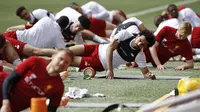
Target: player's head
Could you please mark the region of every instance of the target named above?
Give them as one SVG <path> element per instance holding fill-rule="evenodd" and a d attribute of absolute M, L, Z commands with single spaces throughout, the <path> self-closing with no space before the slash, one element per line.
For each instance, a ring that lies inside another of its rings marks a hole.
<path fill-rule="evenodd" d="M 28 21 L 32 20 L 31 19 L 31 17 L 29 11 L 23 6 L 19 7 L 16 11 L 16 15 L 22 19 Z"/>
<path fill-rule="evenodd" d="M 156 27 L 158 27 L 160 23 L 164 21 L 163 16 L 159 15 L 157 16 L 155 16 L 154 19 L 154 23 Z"/>
<path fill-rule="evenodd" d="M 177 30 L 176 34 L 175 34 L 177 39 L 182 40 L 186 39 L 188 35 L 190 35 L 192 31 L 192 25 L 188 22 L 184 22 L 180 24 Z"/>
<path fill-rule="evenodd" d="M 72 26 L 72 32 L 75 33 L 76 33 L 85 29 L 89 29 L 91 24 L 91 22 L 89 18 L 85 15 L 81 15 L 78 19 L 78 21 L 74 22 Z"/>
<path fill-rule="evenodd" d="M 83 11 L 80 5 L 75 2 L 73 2 L 68 5 L 68 6 L 72 8 L 78 12 L 82 14 L 83 14 Z"/>
<path fill-rule="evenodd" d="M 151 32 L 148 30 L 144 30 L 140 32 L 135 39 L 134 44 L 133 43 L 134 48 L 139 49 L 146 48 L 144 47 L 149 47 L 153 46 L 153 45 L 155 42 L 155 37 L 152 32 Z"/>
<path fill-rule="evenodd" d="M 0 33 L 0 54 L 2 54 L 4 50 L 6 42 L 5 36 L 4 35 Z"/>
<path fill-rule="evenodd" d="M 167 8 L 167 10 L 169 14 L 170 15 L 174 18 L 178 18 L 178 10 L 177 6 L 173 4 L 169 4 Z"/>
<path fill-rule="evenodd" d="M 57 53 L 52 56 L 52 60 L 51 61 L 47 67 L 47 69 L 52 71 L 52 72 L 56 74 L 61 72 L 67 70 L 67 69 L 71 63 L 72 61 L 72 53 L 67 49 L 63 50 L 59 50 Z"/>
<path fill-rule="evenodd" d="M 67 16 L 61 16 L 60 18 L 55 21 L 59 24 L 59 25 L 62 31 L 63 30 L 67 27 L 68 27 L 69 23 L 69 20 Z"/>

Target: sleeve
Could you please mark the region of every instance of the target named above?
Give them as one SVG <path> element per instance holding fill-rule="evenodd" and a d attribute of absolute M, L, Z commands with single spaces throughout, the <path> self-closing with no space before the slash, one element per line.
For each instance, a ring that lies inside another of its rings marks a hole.
<path fill-rule="evenodd" d="M 54 107 L 55 108 L 59 106 L 60 104 L 60 102 L 64 92 L 64 86 L 61 80 L 60 85 L 59 83 L 57 88 L 55 88 L 54 92 L 51 97 L 50 100 L 49 108 L 50 107 Z"/>
<path fill-rule="evenodd" d="M 140 51 L 136 57 L 135 61 L 138 65 L 139 68 L 143 68 L 146 67 L 146 59 L 145 55 L 143 51 Z"/>
<path fill-rule="evenodd" d="M 191 23 L 193 27 L 198 26 L 200 26 L 200 19 L 192 9 L 188 8 L 184 9 L 186 10 L 185 13 L 185 21 L 187 21 Z"/>
<path fill-rule="evenodd" d="M 156 41 L 160 43 L 162 42 L 162 41 L 165 37 L 167 33 L 167 29 L 170 28 L 166 26 L 164 27 L 160 30 L 156 36 Z"/>
<path fill-rule="evenodd" d="M 37 63 L 38 58 L 36 56 L 32 56 L 34 57 L 31 57 L 22 62 L 21 64 L 17 66 L 16 71 L 21 75 L 26 74 L 33 66 L 34 68 L 35 63 Z"/>
<path fill-rule="evenodd" d="M 120 41 L 123 41 L 133 36 L 134 35 L 130 34 L 127 30 L 122 30 L 119 32 L 115 35 L 114 35 L 113 39 L 117 40 L 118 44 Z"/>
<path fill-rule="evenodd" d="M 182 43 L 183 48 L 181 49 L 182 53 L 181 51 L 181 56 L 185 57 L 187 61 L 188 60 L 194 59 L 193 58 L 192 48 L 191 45 L 187 39 L 183 45 Z"/>
<path fill-rule="evenodd" d="M 98 10 L 95 12 L 99 12 L 95 14 L 92 14 L 92 17 L 97 18 L 105 18 L 109 17 L 109 14 L 107 10 L 101 5 L 93 1 L 91 2 L 90 3 L 90 9 L 93 10 Z"/>

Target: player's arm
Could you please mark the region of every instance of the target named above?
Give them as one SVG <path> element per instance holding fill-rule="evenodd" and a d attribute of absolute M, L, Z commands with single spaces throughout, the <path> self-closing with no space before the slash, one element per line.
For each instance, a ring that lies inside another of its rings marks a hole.
<path fill-rule="evenodd" d="M 165 68 L 161 63 L 159 59 L 158 58 L 157 52 L 156 49 L 159 45 L 159 41 L 158 43 L 157 40 L 153 46 L 149 48 L 151 55 L 154 61 L 157 66 L 158 69 L 160 70 L 164 70 Z"/>
<path fill-rule="evenodd" d="M 113 70 L 113 63 L 112 65 L 113 57 L 113 51 L 117 48 L 118 44 L 117 39 L 113 39 L 109 44 L 108 49 L 107 47 L 107 52 L 106 56 L 107 60 L 107 64 L 108 68 L 107 73 L 107 78 L 109 79 L 113 79 L 114 75 Z"/>
<path fill-rule="evenodd" d="M 6 77 L 3 83 L 2 88 L 2 95 L 3 99 L 2 103 L 1 112 L 11 112 L 10 103 L 10 92 L 12 85 L 16 84 L 17 82 L 21 77 L 21 75 L 19 75 L 19 73 L 15 70 L 9 75 L 7 76 L 9 77 Z"/>
<path fill-rule="evenodd" d="M 15 66 L 21 63 L 21 59 L 20 59 L 18 54 L 14 48 L 11 43 L 6 40 L 6 44 L 4 52 L 9 61 L 13 63 L 14 66 L 15 64 Z"/>
<path fill-rule="evenodd" d="M 178 70 L 182 70 L 189 69 L 194 67 L 194 63 L 193 60 L 186 60 L 185 64 L 177 67 L 174 69 Z"/>
<path fill-rule="evenodd" d="M 11 31 L 22 30 L 31 28 L 33 25 L 29 24 L 30 25 L 21 25 L 13 26 L 8 28 L 7 31 Z"/>

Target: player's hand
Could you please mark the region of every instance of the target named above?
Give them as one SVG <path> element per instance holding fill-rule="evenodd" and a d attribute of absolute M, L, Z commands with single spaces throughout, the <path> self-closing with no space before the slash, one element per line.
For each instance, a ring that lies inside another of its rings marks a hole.
<path fill-rule="evenodd" d="M 12 112 L 10 107 L 10 103 L 9 100 L 3 100 L 3 102 L 0 112 Z"/>
<path fill-rule="evenodd" d="M 157 68 L 159 70 L 165 70 L 166 68 L 162 65 L 158 65 Z"/>
<path fill-rule="evenodd" d="M 144 75 L 145 78 L 149 78 L 153 80 L 157 79 L 156 78 L 155 74 L 151 73 L 153 72 L 149 72 Z"/>
<path fill-rule="evenodd" d="M 106 78 L 110 80 L 113 79 L 114 79 L 114 75 L 113 70 L 108 70 L 106 74 Z"/>
<path fill-rule="evenodd" d="M 176 70 L 185 70 L 184 66 L 179 66 L 174 69 Z"/>

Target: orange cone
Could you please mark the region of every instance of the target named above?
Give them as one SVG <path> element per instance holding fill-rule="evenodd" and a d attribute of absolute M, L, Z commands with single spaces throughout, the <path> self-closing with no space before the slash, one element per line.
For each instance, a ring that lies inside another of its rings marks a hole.
<path fill-rule="evenodd" d="M 47 100 L 46 97 L 43 97 L 39 98 L 31 98 L 31 112 L 47 112 L 47 108 L 46 101 Z"/>

